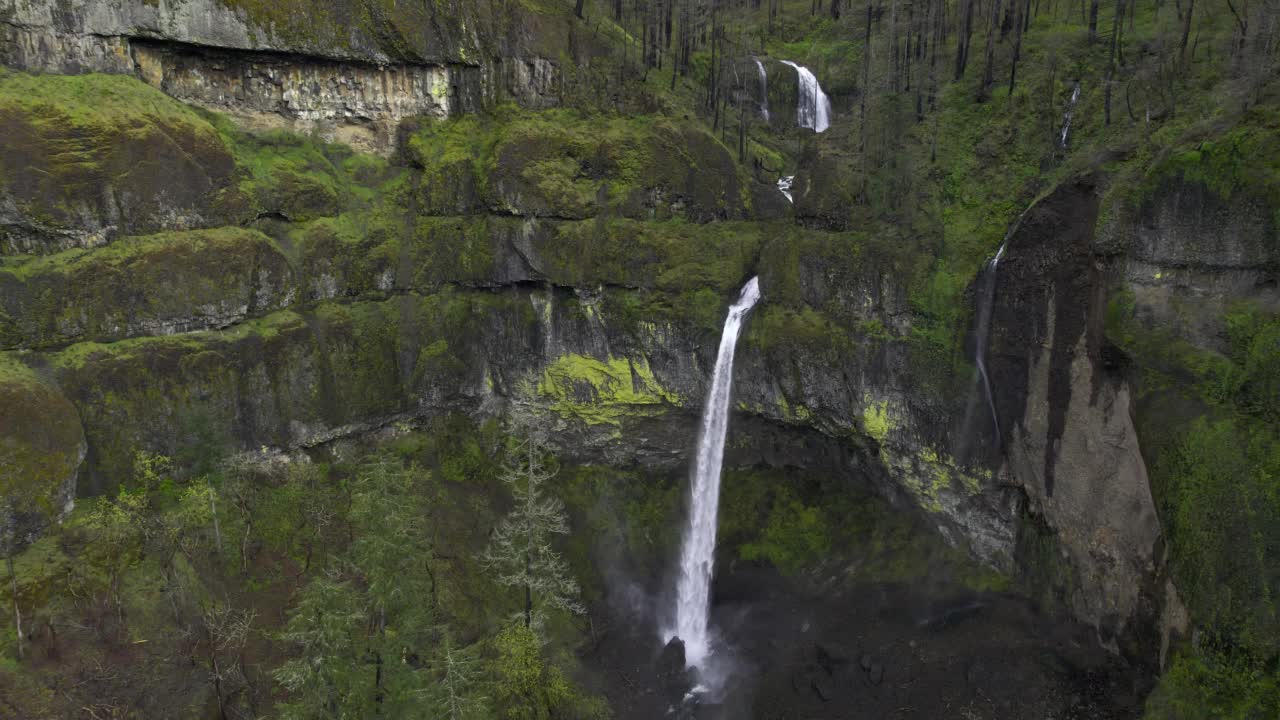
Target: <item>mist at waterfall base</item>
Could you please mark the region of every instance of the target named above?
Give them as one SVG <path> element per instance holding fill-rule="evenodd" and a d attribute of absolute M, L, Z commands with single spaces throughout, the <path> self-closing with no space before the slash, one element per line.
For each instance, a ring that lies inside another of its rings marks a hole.
<path fill-rule="evenodd" d="M 728 426 L 735 352 L 744 319 L 760 298 L 758 278 L 752 278 L 742 290 L 737 300 L 730 308 L 724 325 L 711 384 L 702 415 L 697 451 L 691 474 L 688 516 L 680 554 L 672 624 L 662 631 L 663 642 L 679 637 L 684 646 L 686 665 L 698 668 L 699 686 L 694 690 L 714 697 L 722 686 L 729 667 L 717 662 L 715 638 L 708 621 L 711 594 L 724 446 Z"/>

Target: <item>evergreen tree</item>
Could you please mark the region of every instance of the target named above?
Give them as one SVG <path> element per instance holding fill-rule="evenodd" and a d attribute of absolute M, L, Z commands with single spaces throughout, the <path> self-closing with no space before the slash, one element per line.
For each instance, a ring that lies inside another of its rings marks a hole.
<path fill-rule="evenodd" d="M 544 485 L 558 473 L 549 458 L 542 438 L 531 432 L 509 455 L 499 477 L 513 490 L 514 507 L 495 529 L 489 545 L 481 556 L 483 564 L 496 575 L 497 581 L 504 586 L 522 588 L 524 596 L 524 625 L 532 628 L 535 614 L 535 599 L 540 606 L 580 614 L 585 610 L 578 600 L 579 588 L 566 563 L 552 545 L 552 536 L 568 533 L 567 515 L 563 502 L 548 493 Z"/>
<path fill-rule="evenodd" d="M 479 720 L 490 717 L 486 699 L 477 692 L 479 681 L 479 661 L 472 650 L 455 644 L 451 635 L 446 629 L 442 633 L 437 664 L 439 672 L 437 681 L 430 694 L 433 716 L 445 720 Z"/>
<path fill-rule="evenodd" d="M 310 581 L 301 592 L 282 637 L 297 646 L 301 656 L 283 665 L 275 677 L 292 694 L 284 717 L 419 717 L 420 697 L 430 689 L 430 678 L 418 659 L 425 656 L 433 638 L 433 582 L 430 569 L 431 543 L 415 484 L 420 476 L 388 458 L 379 458 L 361 467 L 353 482 L 349 521 L 356 539 L 329 572 Z"/>

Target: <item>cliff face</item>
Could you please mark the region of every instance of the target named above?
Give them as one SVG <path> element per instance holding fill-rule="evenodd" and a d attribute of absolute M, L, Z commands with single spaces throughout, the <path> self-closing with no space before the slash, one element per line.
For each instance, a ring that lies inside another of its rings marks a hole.
<path fill-rule="evenodd" d="M 35 72 L 72 74 L 91 72 L 132 75 L 182 101 L 224 113 L 257 130 L 282 128 L 310 133 L 369 152 L 389 154 L 399 121 L 416 116 L 441 118 L 508 98 L 530 107 L 551 107 L 559 103 L 558 49 L 545 38 L 573 32 L 562 18 L 530 12 L 519 3 L 391 3 L 341 2 L 318 6 L 304 2 L 266 3 L 225 0 L 163 0 L 153 3 L 88 0 L 66 3 L 7 0 L 0 5 L 0 62 L 10 67 Z"/>
<path fill-rule="evenodd" d="M 1150 659 L 1162 604 L 1160 526 L 1150 486 L 1132 367 L 1106 329 L 1117 297 L 1132 295 L 1134 315 L 1151 325 L 1177 325 L 1184 341 L 1211 351 L 1222 344 L 1213 324 L 1221 309 L 1245 299 L 1277 309 L 1275 207 L 1267 197 L 1227 199 L 1203 185 L 1169 176 L 1135 204 L 1113 204 L 1096 178 L 1068 180 L 1033 205 L 1018 224 L 996 276 L 989 349 L 994 422 L 968 367 L 942 377 L 920 361 L 909 340 L 919 327 L 906 278 L 931 259 L 929 240 L 885 240 L 851 231 L 845 194 L 856 184 L 817 158 L 797 183 L 799 224 L 773 185 L 742 170 L 730 149 L 694 122 L 655 116 L 604 119 L 494 107 L 503 98 L 540 110 L 558 104 L 562 78 L 550 46 L 568 18 L 478 4 L 327 3 L 324 13 L 229 0 L 55 3 L 10 1 L 0 5 L 6 66 L 65 75 L 100 71 L 116 78 L 1 75 L 0 129 L 0 343 L 23 383 L 0 407 L 6 418 L 31 401 L 50 409 L 46 424 L 4 429 L 6 457 L 53 457 L 23 474 L 38 490 L 6 517 L 6 529 L 28 538 L 56 514 L 77 467 L 81 493 L 103 492 L 124 478 L 136 447 L 176 455 L 201 426 L 223 428 L 231 446 L 298 448 L 455 411 L 482 416 L 533 414 L 552 427 L 563 451 L 584 461 L 666 468 L 683 464 L 692 448 L 725 305 L 745 280 L 759 273 L 764 297 L 739 348 L 731 464 L 820 468 L 875 487 L 901 507 L 922 513 L 947 540 L 1004 572 L 1036 576 L 1110 646 Z M 282 134 L 247 135 L 242 130 L 304 130 L 395 161 Z M 198 114 L 177 100 L 227 115 Z"/>

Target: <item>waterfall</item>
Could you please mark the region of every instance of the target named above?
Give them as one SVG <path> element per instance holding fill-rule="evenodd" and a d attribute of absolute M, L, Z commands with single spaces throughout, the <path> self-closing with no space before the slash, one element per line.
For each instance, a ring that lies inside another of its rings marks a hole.
<path fill-rule="evenodd" d="M 975 341 L 974 362 L 982 382 L 986 400 L 996 432 L 997 443 L 1002 442 L 1000 426 L 994 402 L 994 392 L 986 366 L 987 350 L 996 289 L 998 266 L 1013 235 L 1030 209 L 1026 208 L 1009 228 L 1000 246 L 995 254 L 987 263 L 983 270 L 980 301 L 978 312 Z"/>
<path fill-rule="evenodd" d="M 665 633 L 667 642 L 675 635 L 683 641 L 687 665 L 700 666 L 710 654 L 710 640 L 708 634 L 708 616 L 710 608 L 710 587 L 713 569 L 723 452 L 728 422 L 735 348 L 744 318 L 760 298 L 758 278 L 752 278 L 742 290 L 739 298 L 730 308 L 724 326 L 710 390 L 704 407 L 696 459 L 691 478 L 691 501 L 680 559 L 680 573 L 677 585 L 675 628 Z"/>
<path fill-rule="evenodd" d="M 780 191 L 788 200 L 790 202 L 794 203 L 792 188 L 795 176 L 783 176 L 777 181 L 777 186 Z"/>
<path fill-rule="evenodd" d="M 993 390 L 986 367 L 986 354 L 994 303 L 998 265 L 1005 251 L 1008 240 L 1008 235 L 993 258 L 987 264 L 983 272 L 983 279 L 976 331 L 975 364 L 984 388 L 987 404 L 995 427 L 997 442 L 1000 442 L 1001 434 L 998 417 L 994 403 Z"/>
<path fill-rule="evenodd" d="M 1072 95 L 1064 115 L 1063 125 L 1060 134 L 1060 146 L 1065 149 L 1066 148 L 1072 119 L 1073 110 L 1078 100 L 1080 92 L 1080 85 L 1078 81 L 1074 87 Z"/>
<path fill-rule="evenodd" d="M 781 61 L 796 69 L 799 77 L 799 100 L 797 117 L 798 123 L 801 127 L 812 129 L 819 133 L 824 132 L 830 126 L 831 104 L 829 98 L 823 91 L 816 77 L 810 70 L 791 61 Z"/>
<path fill-rule="evenodd" d="M 758 74 L 760 83 L 760 94 L 761 100 L 760 105 L 762 118 L 766 122 L 770 122 L 770 114 L 768 104 L 768 95 L 767 74 L 766 69 L 762 61 L 758 58 L 753 58 L 758 70 Z"/>

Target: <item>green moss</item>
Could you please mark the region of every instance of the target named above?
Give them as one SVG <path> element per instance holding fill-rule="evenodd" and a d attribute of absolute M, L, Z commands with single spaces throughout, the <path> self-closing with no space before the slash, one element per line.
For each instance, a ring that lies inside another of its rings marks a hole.
<path fill-rule="evenodd" d="M 862 426 L 865 433 L 883 445 L 890 431 L 894 428 L 894 424 L 890 417 L 887 400 L 877 403 L 869 396 L 864 398 L 865 405 L 862 420 Z"/>
<path fill-rule="evenodd" d="M 154 88 L 127 76 L 87 75 L 76 76 L 32 75 L 0 69 L 0 181 L 36 227 L 90 232 L 122 221 L 124 232 L 154 232 L 173 215 L 238 217 L 242 201 L 232 181 L 234 162 L 221 136 L 204 117 Z M 108 205 L 103 189 L 109 186 L 118 206 Z"/>
<path fill-rule="evenodd" d="M 461 212 L 481 208 L 527 216 L 585 219 L 608 211 L 632 218 L 688 217 L 698 220 L 741 217 L 746 203 L 741 172 L 727 149 L 695 123 L 654 116 L 589 116 L 570 110 L 526 112 L 505 105 L 484 118 L 464 117 L 427 123 L 408 140 L 412 161 L 425 171 L 420 196 L 431 213 Z"/>
<path fill-rule="evenodd" d="M 550 401 L 552 409 L 563 417 L 579 420 L 589 425 L 606 424 L 619 426 L 626 416 L 659 414 L 664 407 L 682 404 L 679 396 L 664 389 L 654 376 L 646 359 L 610 358 L 604 361 L 583 355 L 569 354 L 558 358 L 545 368 L 536 388 L 536 395 Z"/>
<path fill-rule="evenodd" d="M 73 482 L 83 451 L 84 435 L 75 409 L 67 399 L 11 355 L 4 353 L 0 355 L 0 469 L 0 497 L 11 503 L 14 513 L 11 520 L 15 525 L 8 530 L 17 533 L 16 542 L 22 543 L 24 534 L 38 530 L 65 510 L 63 492 L 68 482 Z"/>
<path fill-rule="evenodd" d="M 0 287 L 6 288 L 2 307 L 13 320 L 0 323 L 0 343 L 10 346 L 37 347 L 84 339 L 107 340 L 153 332 L 166 323 L 182 328 L 185 323 L 215 324 L 224 316 L 231 323 L 239 313 L 252 314 L 278 308 L 294 295 L 293 274 L 278 245 L 260 233 L 238 227 L 213 230 L 167 233 L 119 240 L 109 246 L 92 250 L 74 250 L 36 258 L 0 270 Z"/>
<path fill-rule="evenodd" d="M 778 409 L 783 419 L 789 422 L 802 423 L 807 423 L 812 417 L 812 411 L 807 407 L 802 404 L 796 405 L 789 403 L 784 395 L 780 393 L 777 398 Z"/>
<path fill-rule="evenodd" d="M 722 222 L 698 225 L 678 220 L 647 222 L 625 219 L 600 219 L 592 221 L 554 223 L 546 225 L 546 231 L 533 235 L 535 246 L 546 265 L 546 272 L 558 283 L 583 286 L 617 285 L 655 290 L 679 304 L 677 296 L 707 289 L 724 296 L 734 293 L 749 276 L 761 243 L 763 229 L 756 223 Z"/>
<path fill-rule="evenodd" d="M 778 496 L 775 499 L 768 516 L 768 520 L 758 540 L 741 544 L 738 555 L 747 560 L 766 560 L 786 574 L 793 574 L 829 553 L 832 542 L 832 532 L 825 514 L 819 508 L 807 506 L 794 498 Z"/>
<path fill-rule="evenodd" d="M 1254 659 L 1207 647 L 1188 650 L 1178 655 L 1161 677 L 1158 685 L 1147 701 L 1143 718 L 1149 720 L 1248 720 L 1270 716 L 1280 705 L 1280 671 Z"/>
<path fill-rule="evenodd" d="M 962 550 L 949 547 L 934 530 L 925 526 L 918 516 L 900 512 L 865 488 L 851 487 L 844 480 L 805 472 L 769 470 L 727 470 L 723 481 L 718 535 L 720 548 L 743 559 L 768 562 L 788 574 L 812 573 L 820 570 L 826 583 L 835 571 L 850 582 L 864 584 L 925 581 L 956 584 L 978 591 L 1003 591 L 1009 587 L 1010 579 L 980 565 Z"/>

